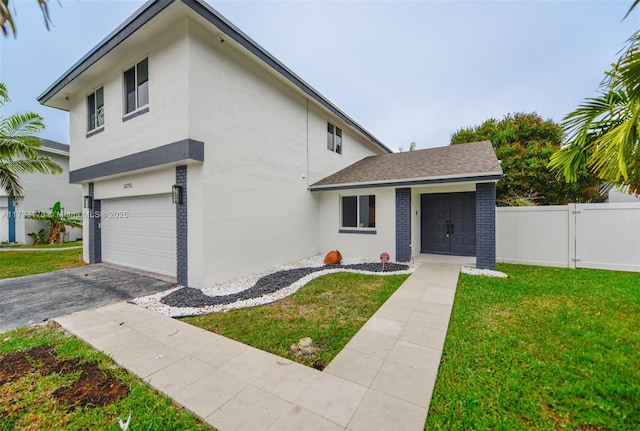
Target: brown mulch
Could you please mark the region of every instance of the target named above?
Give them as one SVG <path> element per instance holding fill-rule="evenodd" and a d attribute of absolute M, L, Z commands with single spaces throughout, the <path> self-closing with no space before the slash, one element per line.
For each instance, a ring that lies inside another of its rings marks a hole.
<path fill-rule="evenodd" d="M 43 346 L 20 352 L 12 352 L 0 357 L 0 388 L 14 382 L 27 375 L 34 374 L 45 376 L 52 373 L 67 374 L 79 374 L 78 378 L 69 386 L 62 386 L 56 389 L 52 394 L 55 399 L 71 408 L 90 406 L 105 406 L 128 395 L 128 387 L 115 377 L 107 370 L 101 370 L 95 362 L 80 363 L 77 359 L 62 359 L 57 357 L 55 352 L 51 346 Z"/>

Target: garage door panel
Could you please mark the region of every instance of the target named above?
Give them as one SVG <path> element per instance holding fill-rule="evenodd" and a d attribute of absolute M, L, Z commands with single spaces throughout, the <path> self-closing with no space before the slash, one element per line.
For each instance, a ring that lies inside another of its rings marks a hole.
<path fill-rule="evenodd" d="M 133 267 L 166 275 L 176 276 L 176 225 L 175 206 L 171 201 L 170 195 L 159 195 L 124 199 L 102 200 L 102 261 Z"/>

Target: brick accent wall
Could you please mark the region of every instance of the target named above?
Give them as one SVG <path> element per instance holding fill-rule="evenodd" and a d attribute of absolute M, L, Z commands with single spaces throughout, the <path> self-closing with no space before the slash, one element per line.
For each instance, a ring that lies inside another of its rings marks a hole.
<path fill-rule="evenodd" d="M 411 260 L 411 188 L 398 188 L 396 192 L 396 255 L 395 260 L 399 262 L 407 262 Z"/>
<path fill-rule="evenodd" d="M 496 192 L 495 183 L 478 183 L 476 186 L 476 267 L 482 269 L 488 269 L 495 270 L 496 258 L 496 233 L 495 228 L 496 216 L 495 218 Z"/>
<path fill-rule="evenodd" d="M 177 283 L 184 286 L 188 286 L 188 226 L 187 211 L 188 205 L 187 194 L 187 166 L 176 166 L 176 185 L 182 186 L 182 204 L 176 204 L 176 241 L 177 263 L 177 269 L 176 273 Z"/>
<path fill-rule="evenodd" d="M 93 200 L 94 194 L 94 184 L 90 182 L 88 186 L 89 190 L 89 195 L 92 201 L 92 208 L 88 210 L 89 212 L 89 260 L 91 264 L 102 262 L 101 255 L 101 230 L 100 226 L 101 218 L 100 214 L 101 208 L 101 200 Z"/>

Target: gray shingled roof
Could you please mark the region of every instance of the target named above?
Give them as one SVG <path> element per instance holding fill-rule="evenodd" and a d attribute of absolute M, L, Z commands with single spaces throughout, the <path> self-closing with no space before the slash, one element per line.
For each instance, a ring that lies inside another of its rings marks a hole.
<path fill-rule="evenodd" d="M 502 174 L 500 163 L 495 154 L 490 140 L 478 142 L 406 152 L 367 157 L 311 185 L 311 190 L 319 190 L 337 188 L 354 185 L 359 186 L 369 185 L 376 186 L 401 183 L 414 184 L 437 182 L 452 182 L 464 179 L 479 178 L 497 180 Z"/>
<path fill-rule="evenodd" d="M 41 149 L 45 151 L 48 149 L 51 149 L 69 153 L 69 145 L 61 143 L 47 139 L 42 138 L 41 141 Z"/>

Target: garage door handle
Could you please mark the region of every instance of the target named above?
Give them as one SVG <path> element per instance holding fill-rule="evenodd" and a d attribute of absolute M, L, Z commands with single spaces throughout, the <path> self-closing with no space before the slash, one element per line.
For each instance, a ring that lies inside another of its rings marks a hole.
<path fill-rule="evenodd" d="M 446 234 L 449 235 L 454 233 L 454 229 L 453 224 L 448 221 L 447 220 L 446 227 Z"/>

